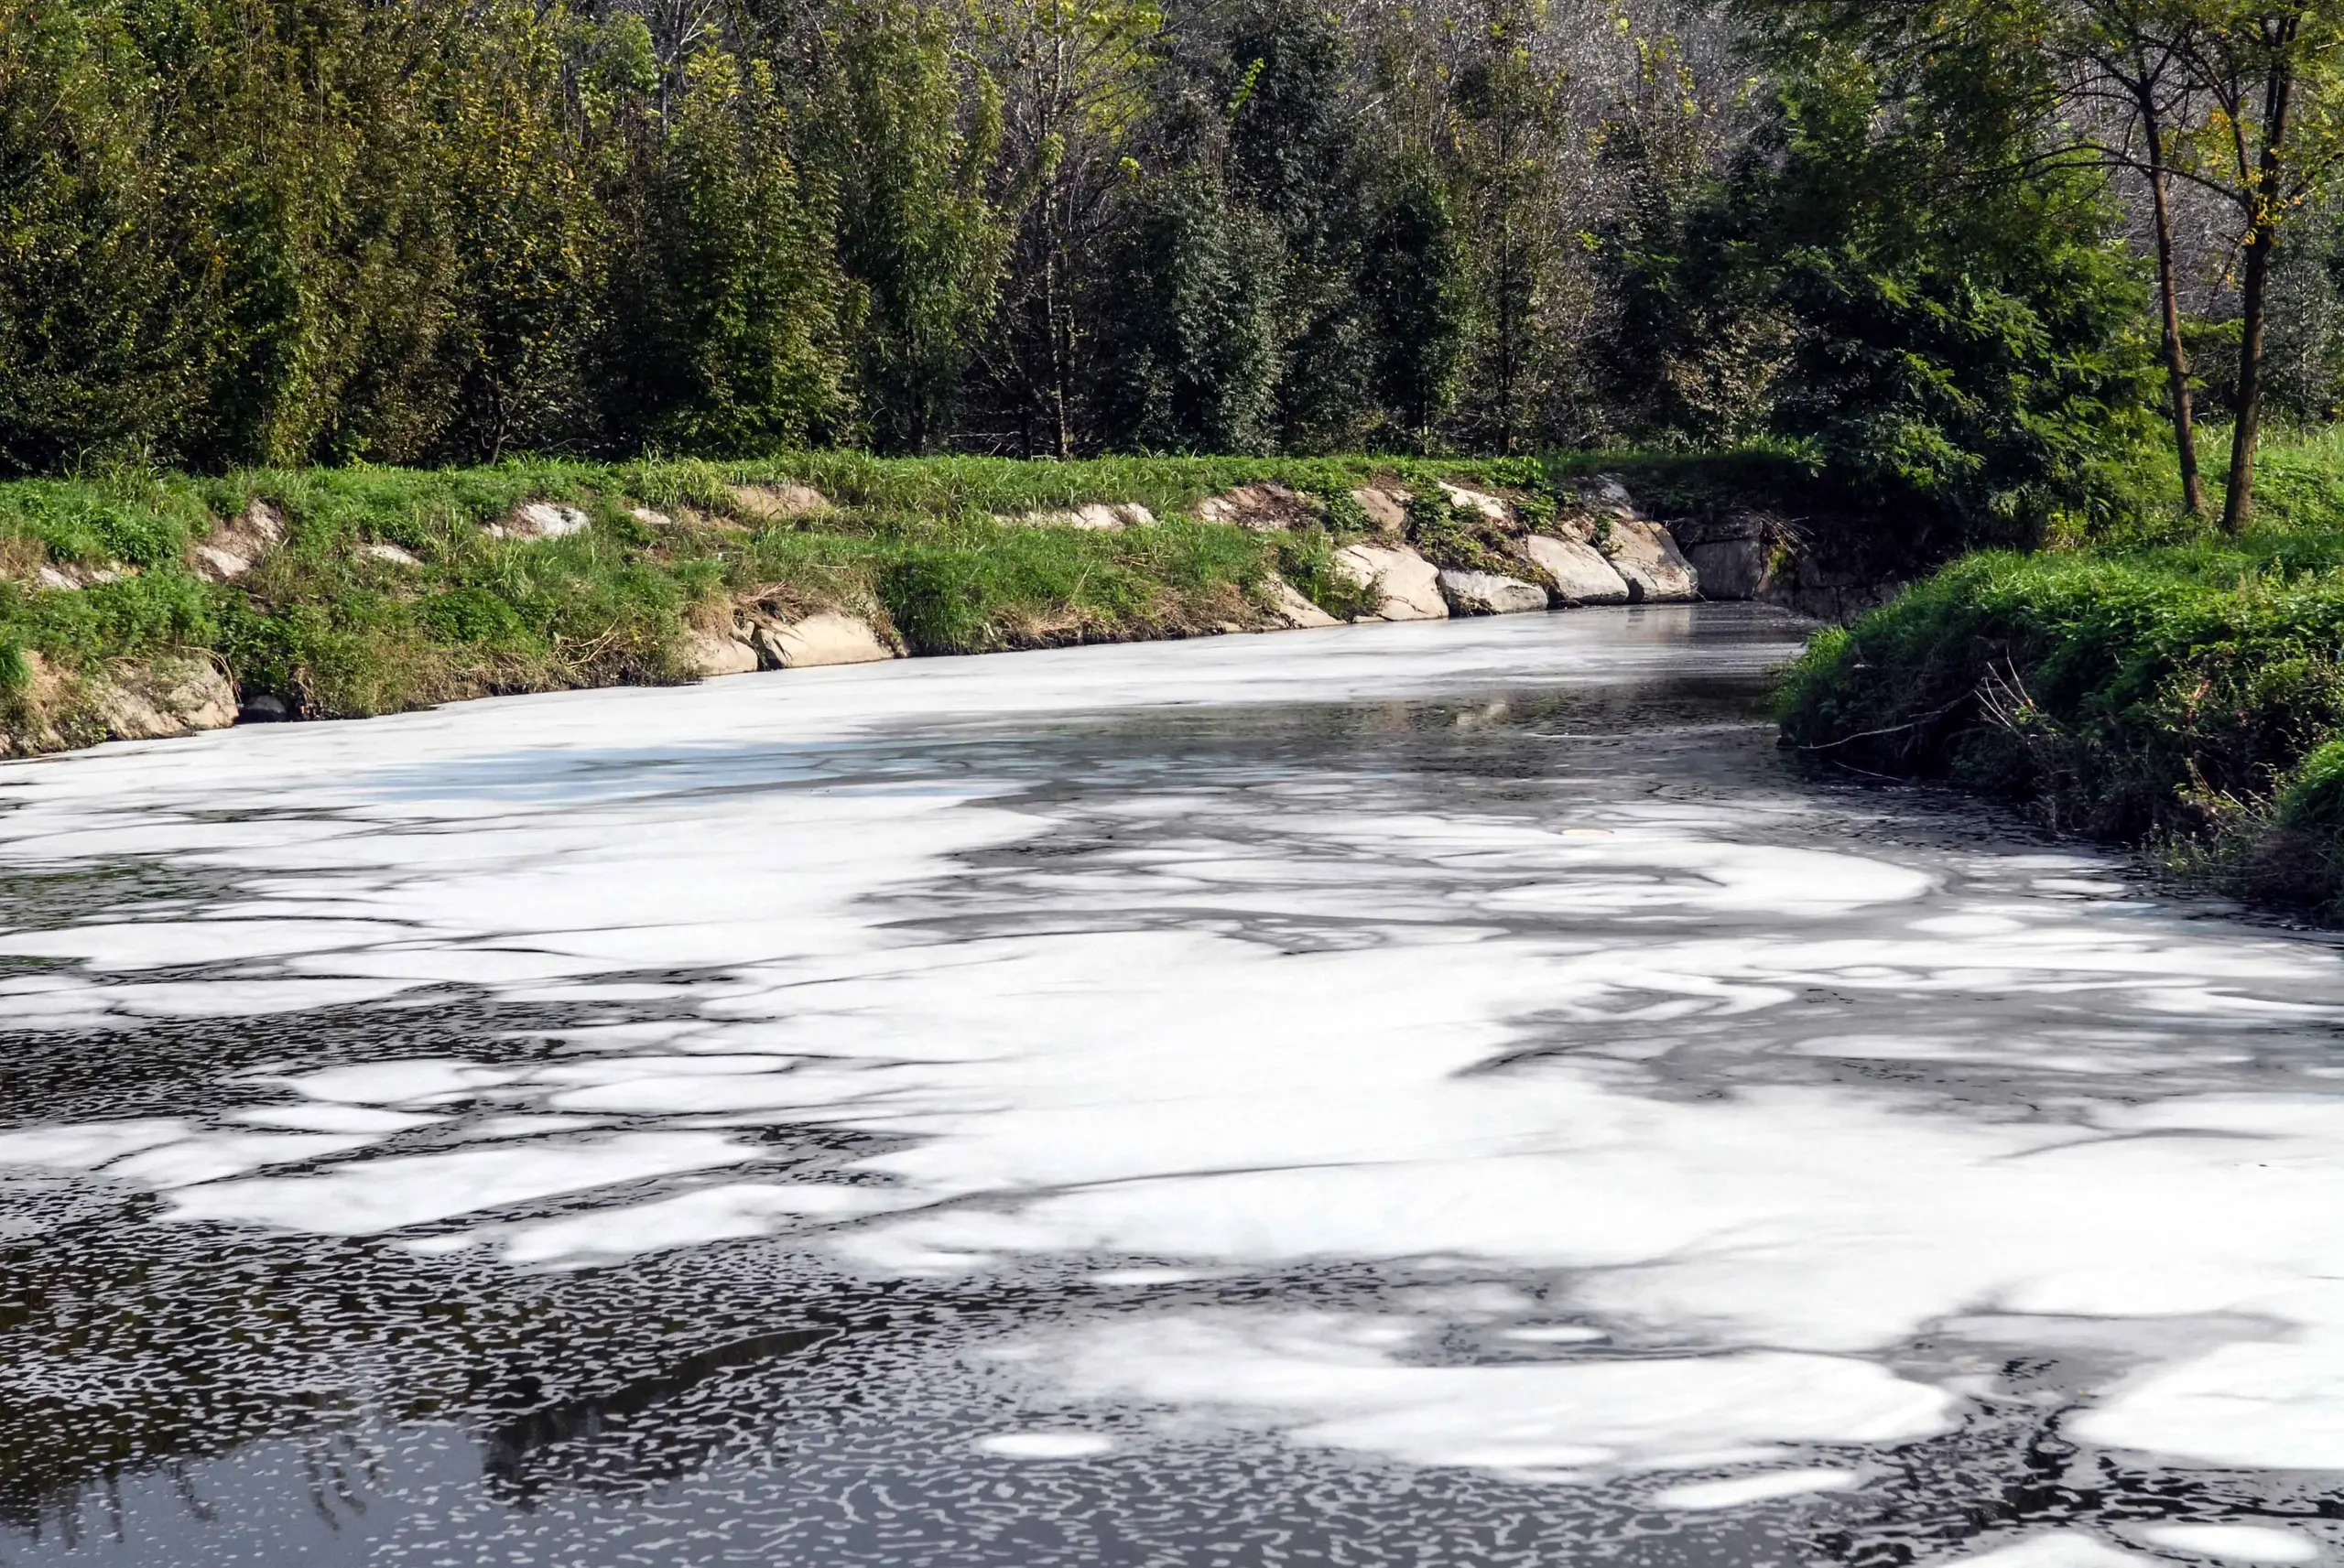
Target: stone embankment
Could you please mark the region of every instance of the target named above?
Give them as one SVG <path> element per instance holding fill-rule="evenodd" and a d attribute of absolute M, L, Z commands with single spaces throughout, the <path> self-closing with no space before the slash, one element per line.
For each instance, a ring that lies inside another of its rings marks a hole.
<path fill-rule="evenodd" d="M 1443 481 L 1416 492 L 1392 482 L 1313 495 L 1271 481 L 1243 484 L 1201 500 L 1188 510 L 1198 521 L 1265 532 L 1309 530 L 1331 554 L 1332 591 L 1323 572 L 1311 592 L 1273 573 L 1258 585 L 1244 616 L 1198 629 L 1229 633 L 1335 626 L 1340 609 L 1354 622 L 1412 621 L 1709 599 L 1762 599 L 1830 614 L 1855 599 L 1852 588 L 1818 578 L 1789 524 L 1756 514 L 1666 522 L 1647 514 L 1617 480 L 1597 477 L 1559 496 L 1504 495 Z M 288 716 L 283 701 L 261 693 L 240 704 L 227 671 L 210 654 L 114 660 L 76 671 L 59 670 L 28 654 L 15 751 L 53 751 L 109 739 L 157 738 Z M 784 595 L 702 607 L 680 632 L 681 665 L 700 678 L 901 658 L 910 650 L 876 603 L 809 603 Z M 768 525 L 819 526 L 831 502 L 804 483 L 732 486 L 728 516 L 634 509 L 633 520 L 651 529 L 744 530 Z M 285 517 L 257 500 L 190 546 L 187 568 L 212 583 L 233 583 L 254 572 L 288 535 Z M 1096 502 L 999 516 L 1002 524 L 1085 530 L 1147 529 L 1159 522 L 1147 507 L 1130 502 Z M 577 507 L 535 500 L 483 528 L 487 536 L 519 543 L 564 538 L 593 526 Z M 398 569 L 422 564 L 396 545 L 365 541 L 353 554 Z M 68 592 L 119 574 L 110 567 L 42 578 L 42 589 Z"/>

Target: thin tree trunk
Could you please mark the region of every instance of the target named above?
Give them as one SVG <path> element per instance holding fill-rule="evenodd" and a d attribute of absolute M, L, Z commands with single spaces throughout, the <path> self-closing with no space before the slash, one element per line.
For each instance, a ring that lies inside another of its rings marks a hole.
<path fill-rule="evenodd" d="M 2288 126 L 2293 82 L 2292 64 L 2283 53 L 2272 61 L 2264 96 L 2264 124 L 2256 186 L 2251 193 L 2252 227 L 2247 245 L 2241 291 L 2243 322 L 2238 384 L 2238 406 L 2223 521 L 2225 532 L 2235 535 L 2251 521 L 2262 386 L 2262 369 L 2267 310 L 2267 287 L 2272 259 L 2276 248 L 2281 151 Z"/>
<path fill-rule="evenodd" d="M 2185 507 L 2190 517 L 2203 516 L 2204 500 L 2195 438 L 2192 400 L 2188 384 L 2189 369 L 2181 332 L 2166 174 L 2153 89 L 2144 79 L 2139 99 L 2149 155 L 2149 180 L 2152 193 L 2163 332 L 2163 348 L 2169 386 L 2170 407 Z"/>

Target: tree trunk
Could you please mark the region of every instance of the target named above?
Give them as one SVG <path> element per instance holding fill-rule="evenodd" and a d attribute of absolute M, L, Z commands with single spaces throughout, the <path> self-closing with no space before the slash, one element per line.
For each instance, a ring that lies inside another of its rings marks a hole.
<path fill-rule="evenodd" d="M 2186 511 L 2192 518 L 2204 515 L 2204 501 L 2195 438 L 2192 400 L 2188 384 L 2189 368 L 2181 333 L 2168 198 L 2168 185 L 2153 87 L 2144 81 L 2139 98 L 2149 156 L 2149 179 L 2153 200 L 2164 350 L 2178 466 Z"/>
<path fill-rule="evenodd" d="M 2223 521 L 2225 533 L 2238 535 L 2251 520 L 2262 386 L 2261 378 L 2266 320 L 2267 284 L 2278 237 L 2282 148 L 2288 125 L 2293 81 L 2292 60 L 2282 51 L 2270 64 L 2264 96 L 2264 124 L 2256 186 L 2250 193 L 2252 220 L 2241 285 L 2242 332 L 2238 384 L 2238 406 Z"/>

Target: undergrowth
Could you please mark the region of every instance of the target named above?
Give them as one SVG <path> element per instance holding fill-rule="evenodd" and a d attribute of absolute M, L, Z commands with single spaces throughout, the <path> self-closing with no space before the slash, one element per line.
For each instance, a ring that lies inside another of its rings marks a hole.
<path fill-rule="evenodd" d="M 2168 514 L 2151 515 L 2034 554 L 1984 553 L 1964 557 L 1845 628 L 1819 633 L 1786 681 L 1781 697 L 1785 740 L 1816 761 L 1883 775 L 1939 779 L 2027 803 L 2054 828 L 2150 846 L 2187 874 L 2266 904 L 2344 922 L 2344 433 L 2273 444 L 2261 464 L 2258 524 L 2236 539 Z"/>

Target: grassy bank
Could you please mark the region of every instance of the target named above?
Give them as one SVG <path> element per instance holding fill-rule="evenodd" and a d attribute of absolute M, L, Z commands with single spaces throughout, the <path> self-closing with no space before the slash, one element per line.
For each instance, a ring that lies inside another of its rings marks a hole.
<path fill-rule="evenodd" d="M 1785 688 L 1785 738 L 1817 761 L 1875 773 L 1942 780 L 2028 803 L 2057 829 L 2154 847 L 2182 871 L 2257 902 L 2332 922 L 2344 921 L 2344 430 L 2273 446 L 2263 460 L 2258 525 L 2236 539 L 2162 517 L 2109 537 L 2071 540 L 2035 553 L 1968 556 L 1846 628 L 1819 634 Z"/>
<path fill-rule="evenodd" d="M 359 469 L 246 471 L 213 478 L 145 473 L 0 484 L 0 751 L 21 752 L 90 743 L 108 732 L 101 676 L 194 659 L 225 675 L 246 708 L 261 697 L 295 718 L 355 718 L 481 695 L 693 679 L 691 629 L 716 630 L 746 607 L 785 617 L 830 608 L 863 616 L 906 653 L 930 654 L 1168 636 L 1263 624 L 1274 573 L 1340 617 L 1359 610 L 1357 589 L 1331 569 L 1331 550 L 1367 525 L 1349 491 L 1376 479 L 1427 488 L 1434 476 L 1507 492 L 1533 510 L 1573 472 L 1525 460 L 1127 459 L 1070 463 L 815 453 L 749 464 L 514 462 L 462 471 Z M 1276 481 L 1323 503 L 1322 525 L 1267 533 L 1196 518 L 1202 499 L 1261 481 Z M 1036 524 L 1035 516 L 1100 502 L 1145 505 L 1160 525 L 1103 532 Z M 538 501 L 576 509 L 591 525 L 559 538 L 497 537 L 497 525 Z M 204 546 L 246 550 L 255 505 L 283 530 L 233 581 L 203 569 Z M 1647 463 L 1654 482 L 1687 491 L 1720 482 L 1701 463 Z M 801 514 L 771 502 L 790 486 L 810 486 L 827 503 Z"/>

